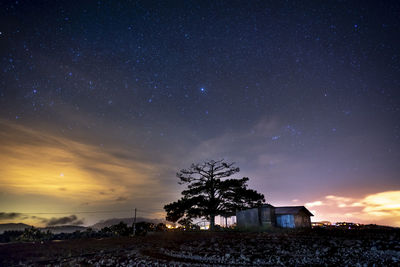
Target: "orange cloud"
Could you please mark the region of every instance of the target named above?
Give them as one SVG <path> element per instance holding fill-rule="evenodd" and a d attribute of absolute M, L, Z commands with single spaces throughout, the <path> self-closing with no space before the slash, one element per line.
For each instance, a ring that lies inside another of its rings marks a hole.
<path fill-rule="evenodd" d="M 367 196 L 363 201 L 364 205 L 363 211 L 369 214 L 376 216 L 389 216 L 394 215 L 400 217 L 400 191 L 389 191 L 385 192 L 379 193 Z"/>
<path fill-rule="evenodd" d="M 325 204 L 321 201 L 313 201 L 315 202 L 306 203 L 305 205 L 308 207 L 321 206 Z"/>
<path fill-rule="evenodd" d="M 389 225 L 400 226 L 400 190 L 388 191 L 371 194 L 361 198 L 354 198 L 331 195 L 325 197 L 324 201 L 318 200 L 306 204 L 307 207 L 312 208 L 316 216 L 315 220 L 321 220 L 328 219 L 334 222 L 339 221 L 350 221 L 364 223 L 373 223 Z"/>
<path fill-rule="evenodd" d="M 159 179 L 154 179 L 161 173 L 164 166 L 138 160 L 138 156 L 129 150 L 115 147 L 105 149 L 105 148 L 73 140 L 60 136 L 0 121 L 0 128 L 4 129 L 0 133 L 0 184 L 1 192 L 22 195 L 30 195 L 47 196 L 74 201 L 96 203 L 135 198 L 144 198 L 150 195 L 158 195 L 163 191 Z M 0 206 L 4 210 L 5 204 Z"/>

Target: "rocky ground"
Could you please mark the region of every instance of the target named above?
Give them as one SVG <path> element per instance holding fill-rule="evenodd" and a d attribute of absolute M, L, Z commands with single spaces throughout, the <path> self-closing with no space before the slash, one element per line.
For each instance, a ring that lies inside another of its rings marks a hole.
<path fill-rule="evenodd" d="M 255 266 L 259 265 L 268 266 L 290 265 L 307 266 L 311 265 L 362 266 L 400 266 L 400 230 L 334 230 L 314 229 L 305 231 L 284 231 L 264 233 L 248 233 L 228 232 L 208 233 L 210 232 L 185 233 L 171 232 L 150 234 L 144 237 L 124 238 L 89 239 L 27 243 L 0 244 L 0 266 L 28 266 L 37 265 L 60 266 L 206 266 Z"/>

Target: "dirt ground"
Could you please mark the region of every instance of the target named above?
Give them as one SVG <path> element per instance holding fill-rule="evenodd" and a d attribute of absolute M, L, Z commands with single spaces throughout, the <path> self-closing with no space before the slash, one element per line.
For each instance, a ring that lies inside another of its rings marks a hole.
<path fill-rule="evenodd" d="M 307 266 L 311 265 L 344 266 L 400 266 L 400 230 L 335 230 L 313 229 L 301 231 L 285 231 L 262 233 L 219 232 L 214 233 L 206 232 L 181 233 L 177 232 L 155 233 L 142 237 L 126 237 L 98 239 L 83 239 L 26 243 L 0 244 L 0 266 L 158 266 L 285 266 L 290 265 Z"/>

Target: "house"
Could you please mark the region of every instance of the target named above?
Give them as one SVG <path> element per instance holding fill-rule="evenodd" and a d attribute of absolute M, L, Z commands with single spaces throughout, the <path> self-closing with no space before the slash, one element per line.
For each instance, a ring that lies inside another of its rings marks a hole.
<path fill-rule="evenodd" d="M 237 225 L 239 228 L 250 229 L 261 229 L 270 227 L 293 228 L 311 228 L 311 221 L 310 217 L 314 215 L 307 209 L 303 206 L 274 207 L 273 205 L 266 204 L 259 207 L 238 211 L 236 214 L 237 221 Z"/>

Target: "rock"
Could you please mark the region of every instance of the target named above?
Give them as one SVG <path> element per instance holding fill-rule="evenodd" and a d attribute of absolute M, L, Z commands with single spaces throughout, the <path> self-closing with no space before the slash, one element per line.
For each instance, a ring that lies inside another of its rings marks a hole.
<path fill-rule="evenodd" d="M 343 243 L 344 246 L 346 246 L 350 247 L 354 245 L 354 241 L 350 240 L 345 240 Z"/>

